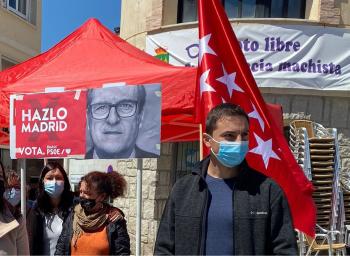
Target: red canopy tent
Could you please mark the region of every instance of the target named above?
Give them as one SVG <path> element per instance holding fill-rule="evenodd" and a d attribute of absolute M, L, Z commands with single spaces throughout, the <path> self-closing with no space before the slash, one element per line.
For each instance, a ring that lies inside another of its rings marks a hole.
<path fill-rule="evenodd" d="M 9 134 L 7 132 L 0 130 L 0 146 L 4 145 L 6 145 L 4 146 L 9 145 Z"/>
<path fill-rule="evenodd" d="M 126 42 L 106 28 L 97 19 L 90 19 L 74 32 L 48 51 L 0 73 L 0 127 L 9 127 L 9 94 L 21 93 L 44 92 L 46 88 L 55 87 L 63 87 L 67 90 L 83 89 L 99 87 L 107 83 L 124 82 L 132 84 L 161 83 L 162 91 L 162 119 L 161 138 L 162 142 L 173 141 L 193 141 L 199 139 L 199 125 L 194 123 L 194 101 L 196 77 L 196 68 L 172 66 L 153 57 Z M 278 113 L 277 119 L 280 119 L 282 113 Z"/>
<path fill-rule="evenodd" d="M 151 56 L 126 42 L 110 31 L 95 19 L 90 19 L 73 33 L 48 51 L 0 73 L 1 104 L 0 113 L 0 127 L 8 127 L 8 118 L 9 114 L 8 97 L 9 93 L 20 93 L 43 92 L 50 87 L 63 87 L 68 90 L 82 89 L 100 87 L 106 83 L 124 82 L 131 84 L 161 83 L 162 93 L 162 141 L 186 141 L 198 139 L 198 125 L 193 124 L 194 96 L 196 75 L 196 68 L 186 67 L 174 67 Z"/>

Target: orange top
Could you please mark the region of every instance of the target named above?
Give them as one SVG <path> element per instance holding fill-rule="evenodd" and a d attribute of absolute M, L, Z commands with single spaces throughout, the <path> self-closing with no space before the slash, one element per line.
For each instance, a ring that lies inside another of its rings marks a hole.
<path fill-rule="evenodd" d="M 75 248 L 73 244 L 71 244 L 71 255 L 109 255 L 109 244 L 107 234 L 106 225 L 102 230 L 95 232 L 91 233 L 83 232 L 83 233 L 79 239 L 77 241 L 76 246 Z"/>

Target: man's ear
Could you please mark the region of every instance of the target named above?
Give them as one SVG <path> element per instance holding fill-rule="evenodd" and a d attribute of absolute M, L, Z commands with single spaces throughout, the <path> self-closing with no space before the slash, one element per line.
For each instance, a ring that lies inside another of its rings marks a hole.
<path fill-rule="evenodd" d="M 210 140 L 211 140 L 211 136 L 206 133 L 203 133 L 202 137 L 203 135 L 203 141 L 207 148 L 208 146 L 208 148 L 211 147 Z"/>
<path fill-rule="evenodd" d="M 86 150 L 87 152 L 93 148 L 93 142 L 91 132 L 90 122 L 89 113 L 87 113 L 86 116 L 86 121 L 87 119 L 86 124 Z"/>
<path fill-rule="evenodd" d="M 90 114 L 88 108 L 86 111 L 86 127 L 89 132 L 90 129 L 90 115 L 89 117 Z"/>
<path fill-rule="evenodd" d="M 138 122 L 139 130 L 141 128 L 143 119 L 144 119 L 144 112 L 143 109 L 141 113 L 139 113 L 138 118 Z"/>

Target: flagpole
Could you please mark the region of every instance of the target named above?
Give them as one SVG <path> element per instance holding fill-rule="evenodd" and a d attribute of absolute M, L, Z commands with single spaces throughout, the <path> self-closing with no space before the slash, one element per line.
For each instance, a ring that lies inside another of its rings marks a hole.
<path fill-rule="evenodd" d="M 21 159 L 21 166 L 20 170 L 21 182 L 21 212 L 23 216 L 23 218 L 22 218 L 25 225 L 26 219 L 26 182 L 26 159 Z"/>
<path fill-rule="evenodd" d="M 203 158 L 203 143 L 202 128 L 202 124 L 199 124 L 199 150 L 200 155 L 199 157 L 201 161 Z"/>
<path fill-rule="evenodd" d="M 141 228 L 142 222 L 141 224 L 142 218 L 142 176 L 143 162 L 143 158 L 138 158 L 137 161 L 137 185 L 136 183 L 137 189 L 136 194 L 137 200 L 136 219 L 136 254 L 134 255 L 138 256 L 142 255 L 141 252 Z"/>

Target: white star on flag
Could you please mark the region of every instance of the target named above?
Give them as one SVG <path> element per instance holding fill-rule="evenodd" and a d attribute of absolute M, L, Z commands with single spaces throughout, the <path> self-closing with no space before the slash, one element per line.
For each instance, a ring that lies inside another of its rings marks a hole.
<path fill-rule="evenodd" d="M 263 132 L 264 130 L 265 124 L 261 117 L 256 109 L 254 104 L 252 102 L 252 104 L 254 111 L 251 112 L 247 115 L 251 118 L 253 118 L 257 119 L 262 129 Z"/>
<path fill-rule="evenodd" d="M 272 139 L 270 139 L 266 141 L 262 140 L 258 135 L 254 133 L 255 138 L 258 144 L 257 147 L 254 148 L 249 151 L 250 152 L 257 154 L 262 156 L 266 170 L 269 163 L 270 158 L 281 160 L 275 152 L 273 151 L 272 146 Z"/>
<path fill-rule="evenodd" d="M 207 79 L 210 71 L 210 69 L 209 69 L 202 73 L 202 74 L 200 78 L 200 94 L 202 98 L 203 91 L 204 92 L 208 92 L 212 91 L 215 92 L 215 90 L 211 85 L 206 82 Z"/>
<path fill-rule="evenodd" d="M 232 74 L 227 74 L 226 70 L 225 69 L 224 65 L 222 65 L 224 75 L 222 77 L 215 79 L 218 81 L 225 84 L 227 86 L 230 97 L 231 99 L 233 91 L 233 90 L 240 91 L 240 92 L 244 92 L 235 82 L 236 72 L 230 73 Z"/>
<path fill-rule="evenodd" d="M 207 34 L 209 35 L 204 36 L 200 39 L 199 46 L 200 44 L 199 53 L 199 64 L 200 64 L 204 55 L 204 54 L 208 53 L 209 54 L 217 55 L 208 44 L 211 36 L 211 34 Z"/>

